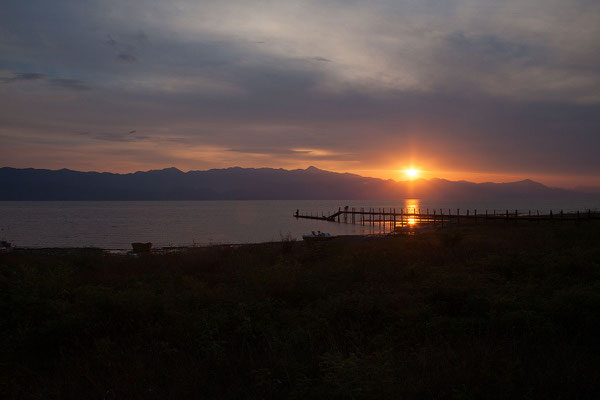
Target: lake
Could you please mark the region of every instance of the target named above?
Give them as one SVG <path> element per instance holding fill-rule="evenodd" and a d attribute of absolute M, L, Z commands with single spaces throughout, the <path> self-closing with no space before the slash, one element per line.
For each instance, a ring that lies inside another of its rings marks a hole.
<path fill-rule="evenodd" d="M 231 243 L 252 243 L 282 240 L 286 238 L 301 239 L 301 235 L 319 230 L 336 235 L 379 233 L 379 226 L 372 227 L 293 218 L 293 214 L 298 208 L 301 213 L 329 214 L 346 205 L 350 207 L 412 209 L 452 208 L 453 214 L 459 206 L 464 214 L 467 207 L 482 212 L 486 209 L 527 211 L 528 207 L 546 212 L 550 209 L 570 211 L 574 210 L 599 209 L 600 201 L 595 203 L 563 204 L 548 201 L 543 203 L 522 201 L 512 203 L 476 202 L 469 204 L 449 204 L 442 201 L 432 201 L 421 199 L 407 199 L 384 201 L 324 200 L 218 201 L 92 201 L 0 202 L 0 239 L 11 241 L 20 247 L 78 247 L 91 246 L 109 249 L 129 249 L 131 241 L 152 242 L 155 247 Z"/>

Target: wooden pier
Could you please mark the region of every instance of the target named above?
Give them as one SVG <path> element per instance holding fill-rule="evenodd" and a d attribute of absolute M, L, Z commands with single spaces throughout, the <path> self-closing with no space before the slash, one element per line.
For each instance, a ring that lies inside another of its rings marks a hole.
<path fill-rule="evenodd" d="M 561 210 L 557 212 L 551 211 L 546 214 L 540 214 L 539 210 L 525 212 L 517 210 L 488 210 L 454 209 L 413 209 L 379 208 L 360 208 L 340 207 L 336 212 L 316 214 L 301 213 L 299 209 L 293 214 L 294 218 L 310 219 L 367 226 L 373 226 L 378 225 L 384 227 L 388 226 L 392 228 L 416 225 L 442 225 L 451 223 L 456 224 L 463 222 L 508 221 L 573 221 L 595 219 L 600 219 L 600 212 L 589 210 L 583 211 L 565 212 Z"/>

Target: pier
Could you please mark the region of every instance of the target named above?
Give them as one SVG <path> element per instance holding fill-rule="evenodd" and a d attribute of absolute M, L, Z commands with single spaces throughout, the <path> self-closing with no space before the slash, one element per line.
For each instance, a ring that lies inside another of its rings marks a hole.
<path fill-rule="evenodd" d="M 546 214 L 540 214 L 539 210 L 525 212 L 517 210 L 479 210 L 473 209 L 422 209 L 370 208 L 340 207 L 337 211 L 317 214 L 302 213 L 298 209 L 293 216 L 298 219 L 309 219 L 366 226 L 373 226 L 378 225 L 384 228 L 389 226 L 392 230 L 396 227 L 401 227 L 419 225 L 431 225 L 458 224 L 462 222 L 513 221 L 572 221 L 600 219 L 600 212 L 590 210 L 565 212 L 562 210 L 550 212 Z"/>

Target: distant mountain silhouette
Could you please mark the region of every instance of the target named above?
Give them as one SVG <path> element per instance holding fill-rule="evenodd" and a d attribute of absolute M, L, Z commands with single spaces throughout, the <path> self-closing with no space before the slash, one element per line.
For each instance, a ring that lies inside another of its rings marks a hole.
<path fill-rule="evenodd" d="M 581 196 L 580 192 L 552 188 L 530 180 L 507 183 L 475 183 L 463 181 L 450 181 L 438 178 L 399 182 L 381 179 L 364 177 L 355 174 L 328 172 L 312 166 L 306 169 L 289 170 L 265 168 L 233 168 L 183 172 L 175 168 L 123 174 L 72 171 L 67 169 L 60 170 L 0 168 L 0 200 L 194 200 L 325 199 L 371 200 L 380 199 L 423 198 L 458 200 L 570 198 Z"/>

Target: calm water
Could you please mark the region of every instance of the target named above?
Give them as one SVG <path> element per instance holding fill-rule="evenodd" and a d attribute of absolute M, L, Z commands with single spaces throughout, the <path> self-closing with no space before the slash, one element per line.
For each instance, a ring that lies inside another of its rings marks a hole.
<path fill-rule="evenodd" d="M 314 230 L 320 230 L 336 235 L 348 234 L 377 233 L 379 228 L 312 220 L 295 219 L 291 216 L 299 208 L 301 212 L 328 213 L 336 211 L 339 206 L 407 209 L 418 208 L 452 208 L 454 213 L 458 205 L 432 201 L 408 199 L 399 201 L 238 201 L 198 201 L 64 202 L 0 202 L 0 239 L 11 241 L 22 247 L 70 247 L 93 246 L 112 249 L 129 248 L 132 241 L 151 241 L 155 246 L 230 243 L 251 243 L 280 240 L 288 236 L 301 240 L 301 235 Z M 528 207 L 545 211 L 549 209 L 579 210 L 600 208 L 600 201 L 595 204 L 569 204 L 549 203 L 543 204 L 512 204 L 474 203 L 469 205 L 461 204 L 463 212 L 467 207 L 481 211 L 494 208 L 526 211 Z"/>

